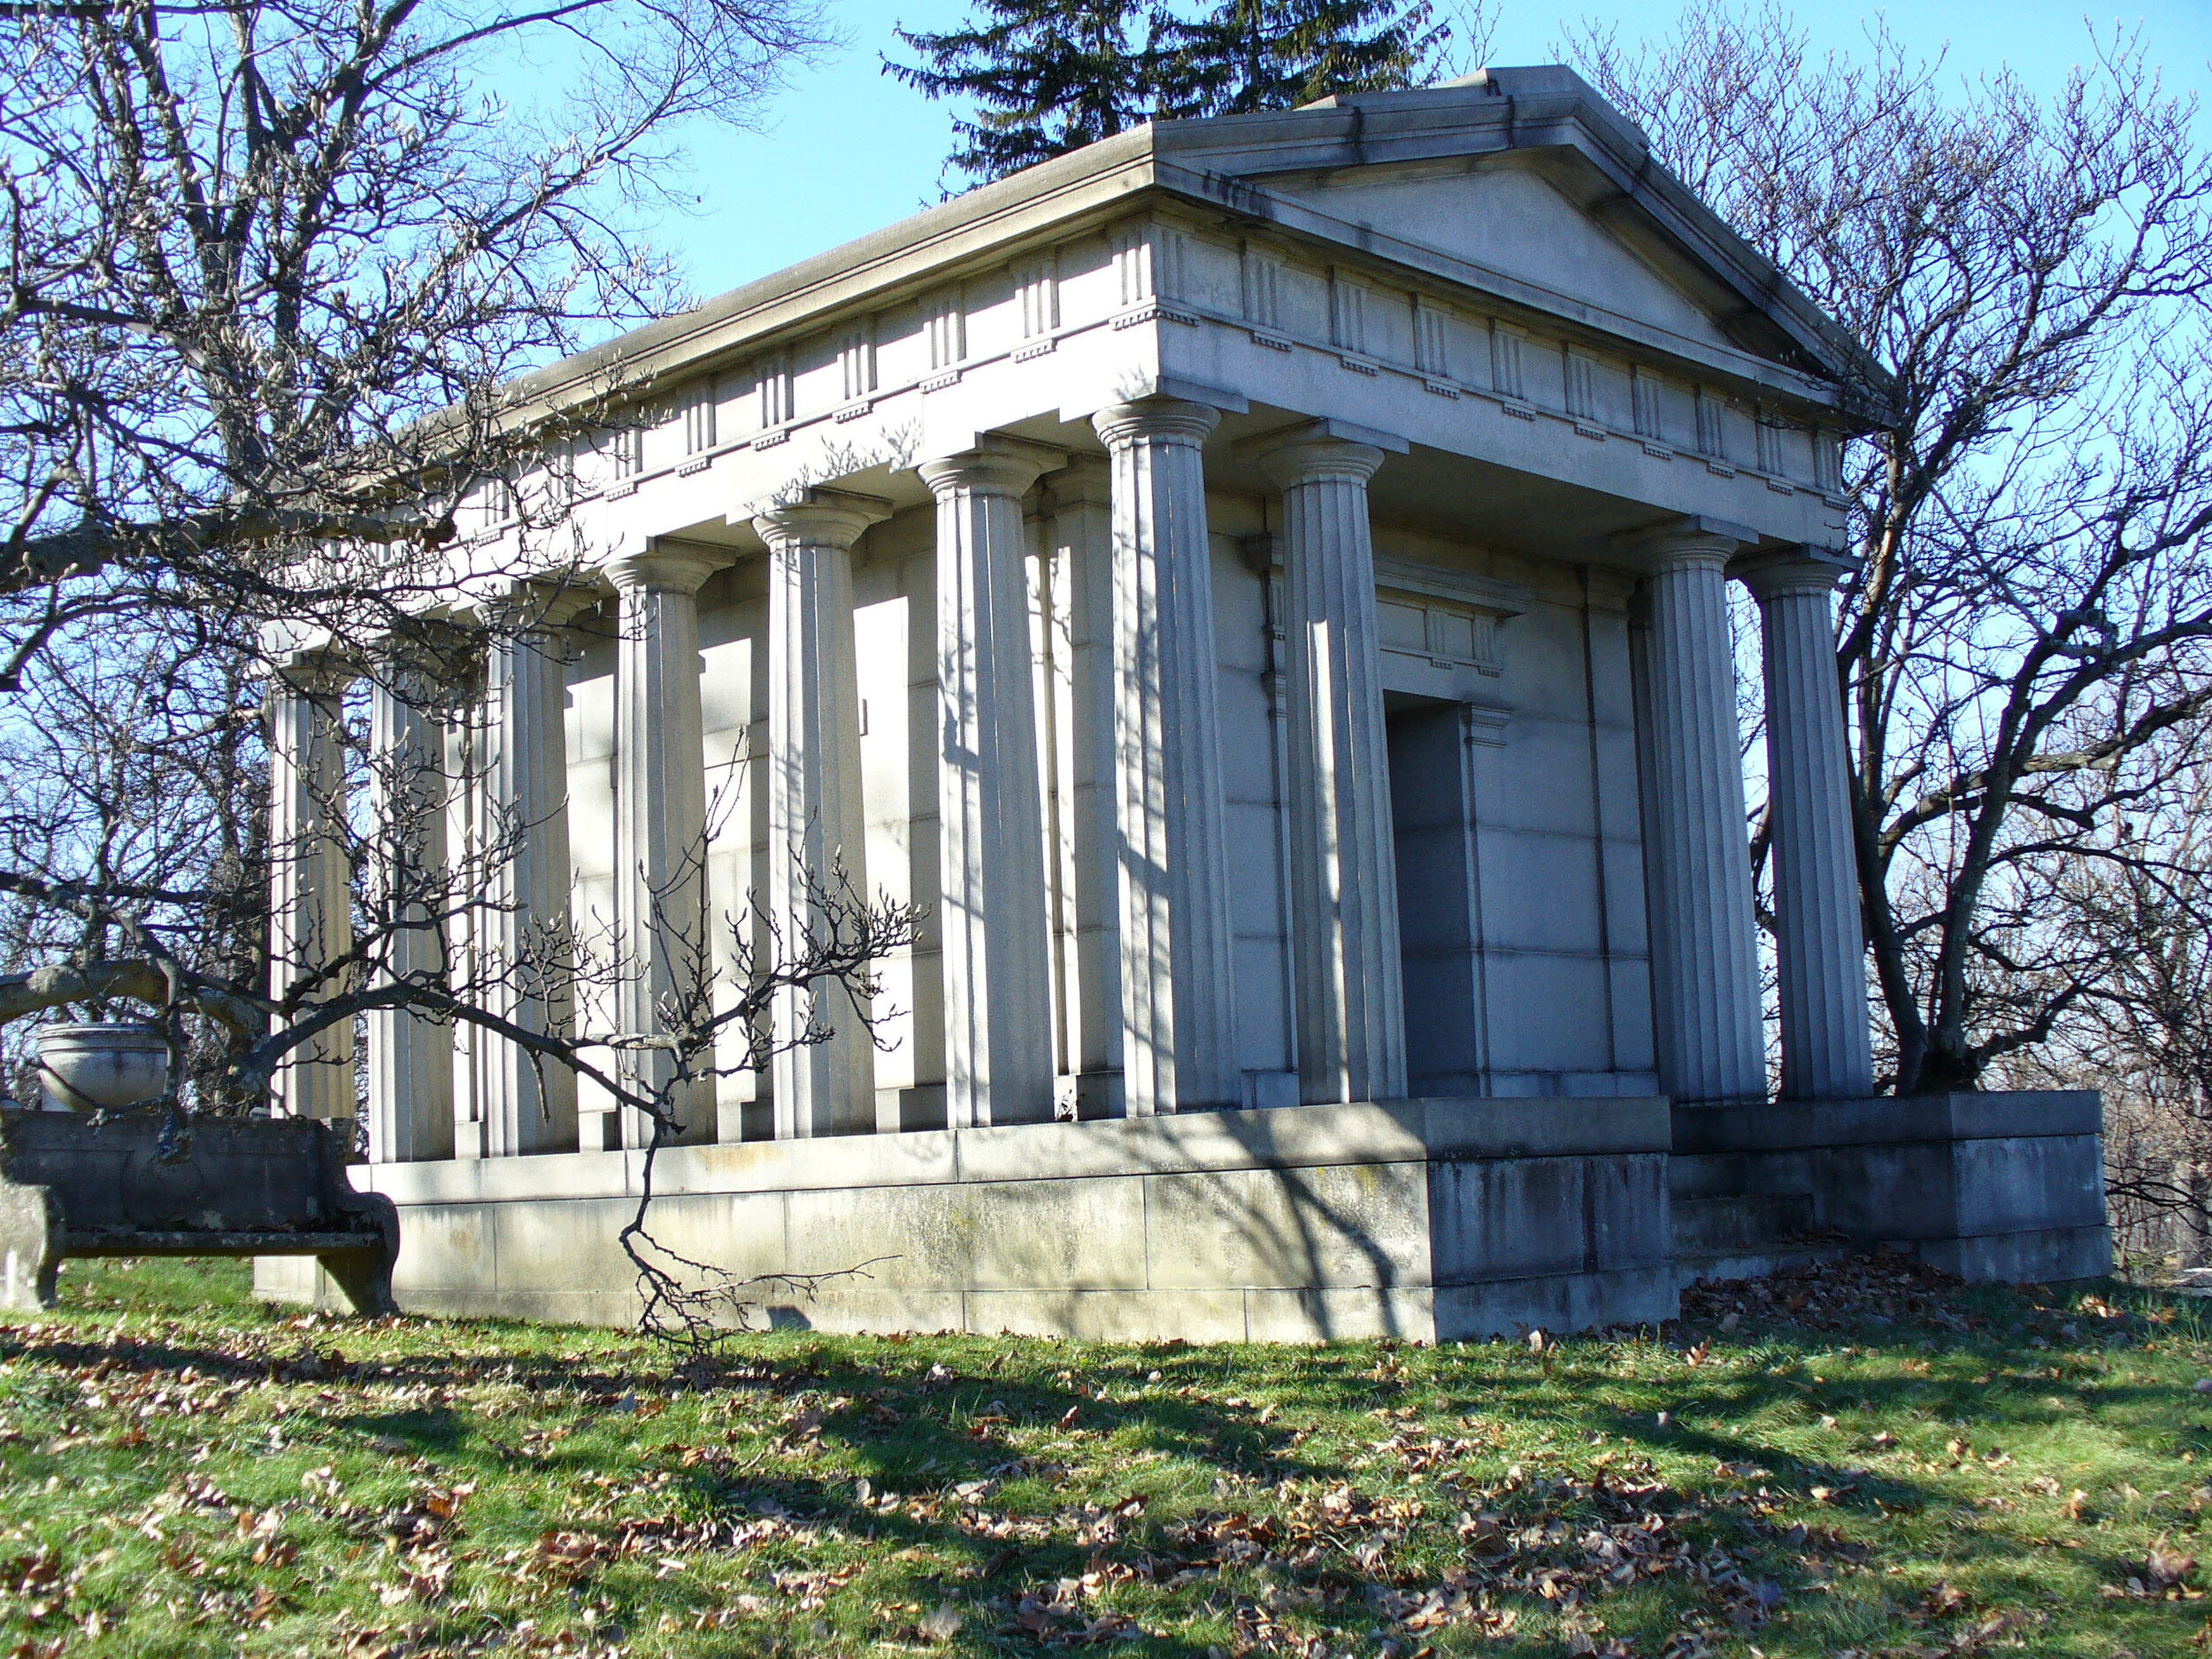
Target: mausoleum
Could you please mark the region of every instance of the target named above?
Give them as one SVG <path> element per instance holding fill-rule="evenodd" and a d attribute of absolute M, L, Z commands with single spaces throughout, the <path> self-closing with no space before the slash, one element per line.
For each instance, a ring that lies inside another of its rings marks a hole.
<path fill-rule="evenodd" d="M 659 1231 L 688 1255 L 745 1274 L 870 1269 L 772 1311 L 826 1327 L 1228 1338 L 1474 1334 L 1666 1318 L 1681 1282 L 1848 1244 L 1892 1244 L 1970 1278 L 2054 1279 L 2101 1271 L 2107 1258 L 2094 1095 L 1875 1097 L 1831 603 L 1845 560 L 1839 442 L 1886 418 L 1886 371 L 1651 157 L 1642 134 L 1568 70 L 1531 67 L 1271 114 L 1145 127 L 1018 174 L 546 371 L 521 389 L 548 414 L 610 396 L 628 415 L 547 460 L 573 473 L 567 522 L 596 577 L 495 650 L 451 729 L 380 693 L 378 741 L 474 745 L 488 759 L 444 812 L 456 846 L 494 809 L 525 826 L 493 929 L 590 915 L 631 928 L 647 967 L 597 1018 L 634 1022 L 685 927 L 728 957 L 753 900 L 771 919 L 799 902 L 791 872 L 829 864 L 926 912 L 915 946 L 887 964 L 876 1041 L 857 1023 L 701 1091 L 657 1168 Z M 398 1301 L 413 1309 L 620 1323 L 637 1305 L 616 1233 L 635 1204 L 642 1122 L 481 1033 L 379 1013 L 365 1039 L 369 1161 L 352 1173 L 399 1207 Z M 1770 1068 L 1747 837 L 1730 584 L 1756 599 L 1771 808 L 1779 1064 Z M 311 835 L 331 765 L 308 672 L 275 691 L 276 826 Z M 274 938 L 327 937 L 345 871 L 303 858 L 278 881 Z M 280 1111 L 352 1116 L 355 1057 L 334 1042 L 281 1077 Z M 466 504 L 465 549 L 495 551 L 512 532 L 513 491 L 484 487 Z M 707 849 L 706 902 L 687 916 L 654 902 L 689 847 Z M 311 1295 L 312 1265 L 265 1261 L 265 1291 Z"/>

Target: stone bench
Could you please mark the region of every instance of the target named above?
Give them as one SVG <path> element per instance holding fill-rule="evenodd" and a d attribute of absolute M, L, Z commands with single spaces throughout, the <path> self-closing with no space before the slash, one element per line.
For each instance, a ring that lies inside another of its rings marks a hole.
<path fill-rule="evenodd" d="M 162 1156 L 163 1113 L 150 1110 L 111 1114 L 104 1123 L 79 1114 L 0 1110 L 0 1310 L 28 1311 L 54 1306 L 57 1271 L 64 1257 L 167 1256 L 308 1256 L 320 1263 L 356 1311 L 365 1315 L 392 1313 L 391 1273 L 398 1255 L 398 1214 L 388 1198 L 356 1191 L 345 1172 L 352 1122 L 326 1124 L 301 1119 L 211 1119 L 196 1122 L 174 1156 Z"/>

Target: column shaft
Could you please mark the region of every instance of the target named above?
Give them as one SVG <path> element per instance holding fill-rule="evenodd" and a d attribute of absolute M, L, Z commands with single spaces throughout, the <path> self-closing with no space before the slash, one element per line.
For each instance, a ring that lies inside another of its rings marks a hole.
<path fill-rule="evenodd" d="M 1383 453 L 1370 446 L 1317 436 L 1287 442 L 1265 451 L 1262 462 L 1281 488 L 1289 692 L 1288 729 L 1294 948 L 1302 1095 L 1310 1103 L 1403 1097 L 1406 1089 L 1402 972 L 1367 484 Z"/>
<path fill-rule="evenodd" d="M 1202 445 L 1219 417 L 1202 405 L 1161 400 L 1107 409 L 1093 419 L 1112 457 L 1115 789 L 1125 1097 L 1129 1116 L 1242 1104 L 1217 695 L 1217 664 Z"/>
<path fill-rule="evenodd" d="M 565 694 L 557 618 L 545 613 L 544 602 L 518 595 L 495 616 L 486 658 L 486 751 L 483 761 L 488 883 L 480 930 L 478 971 L 483 977 L 487 1010 L 520 1029 L 561 1038 L 575 1034 L 569 903 L 572 872 L 566 805 Z M 487 1030 L 479 1035 L 482 1154 L 495 1156 L 572 1150 L 579 1145 L 574 1072 L 514 1040 Z"/>
<path fill-rule="evenodd" d="M 1872 1072 L 1862 921 L 1848 789 L 1848 753 L 1837 677 L 1831 599 L 1836 568 L 1826 561 L 1801 557 L 1761 562 L 1743 574 L 1760 603 L 1763 636 L 1771 837 L 1774 857 L 1783 1096 L 1794 1099 L 1852 1098 L 1872 1094 Z"/>
<path fill-rule="evenodd" d="M 950 1127 L 1049 1119 L 1053 1110 L 1049 944 L 1021 499 L 1042 465 L 1018 445 L 995 444 L 922 465 L 921 473 L 937 498 L 937 556 L 941 888 L 939 910 L 947 1039 L 947 1111 Z"/>
<path fill-rule="evenodd" d="M 859 696 L 853 627 L 852 545 L 866 526 L 889 515 L 888 503 L 818 489 L 800 502 L 770 510 L 753 520 L 769 548 L 768 708 L 769 911 L 787 957 L 829 941 L 833 928 L 821 900 L 864 904 L 869 895 L 861 765 Z M 856 1004 L 842 981 L 826 979 L 779 992 L 772 1011 L 773 1116 L 778 1138 L 872 1133 L 875 1126 L 872 1010 Z"/>
<path fill-rule="evenodd" d="M 1733 541 L 1689 535 L 1661 544 L 1647 586 L 1651 618 L 1647 652 L 1652 823 L 1648 826 L 1654 987 L 1662 1087 L 1679 1102 L 1763 1098 L 1765 1078 L 1761 998 L 1724 566 Z"/>
<path fill-rule="evenodd" d="M 653 550 L 616 558 L 606 568 L 619 594 L 616 680 L 616 826 L 618 928 L 625 957 L 615 998 L 618 1023 L 625 1037 L 671 1036 L 710 1017 L 712 966 L 707 927 L 705 784 L 696 592 L 714 566 L 703 557 Z M 716 1129 L 710 1048 L 693 1057 L 690 1077 L 679 1079 L 671 1050 L 634 1048 L 619 1062 L 622 1076 L 641 1092 L 663 1101 L 680 1125 L 672 1137 L 686 1143 L 712 1141 Z M 652 1127 L 641 1112 L 623 1112 L 619 1144 L 634 1147 L 649 1142 Z"/>
<path fill-rule="evenodd" d="M 383 972 L 390 980 L 449 985 L 448 946 L 443 929 L 448 875 L 444 733 L 430 710 L 434 696 L 424 676 L 394 666 L 380 675 L 371 688 L 370 816 L 375 830 L 375 900 L 393 932 L 383 953 Z M 453 1156 L 453 1028 L 402 1008 L 373 1010 L 365 1019 L 370 1159 L 373 1164 L 442 1159 Z"/>
<path fill-rule="evenodd" d="M 345 774 L 340 730 L 342 678 L 336 670 L 316 665 L 285 671 L 270 686 L 271 995 L 284 999 L 301 980 L 347 956 L 352 949 L 349 861 L 336 828 L 344 813 Z M 273 1110 L 279 1116 L 331 1119 L 355 1116 L 354 1042 L 350 1019 L 331 1025 L 291 1051 L 274 1073 Z M 345 987 L 330 981 L 308 993 L 309 1002 L 325 1000 Z"/>
<path fill-rule="evenodd" d="M 454 982 L 472 996 L 480 981 L 479 966 L 485 920 L 474 901 L 485 882 L 484 828 L 488 817 L 483 759 L 488 747 L 480 661 L 470 664 L 445 733 L 447 793 L 445 820 L 448 865 L 456 874 L 447 941 Z M 450 1087 L 454 1121 L 454 1155 L 462 1159 L 482 1156 L 484 1147 L 481 1103 L 488 1093 L 480 1072 L 481 1032 L 465 1020 L 452 1026 Z"/>
<path fill-rule="evenodd" d="M 1047 634 L 1054 710 L 1051 845 L 1059 913 L 1055 924 L 1061 995 L 1063 1088 L 1073 1093 L 1075 1116 L 1118 1116 L 1123 1025 L 1115 757 L 1116 695 L 1113 660 L 1114 532 L 1110 469 L 1087 460 L 1067 467 L 1046 480 L 1049 578 Z"/>

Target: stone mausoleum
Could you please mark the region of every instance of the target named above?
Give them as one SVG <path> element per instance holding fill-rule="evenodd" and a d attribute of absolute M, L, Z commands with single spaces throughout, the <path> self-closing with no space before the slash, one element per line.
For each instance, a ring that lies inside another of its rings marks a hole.
<path fill-rule="evenodd" d="M 1431 1338 L 1665 1318 L 1683 1282 L 1847 1244 L 1891 1243 L 1967 1277 L 2048 1279 L 2102 1271 L 2107 1257 L 2094 1095 L 1875 1097 L 1831 615 L 1844 539 L 1839 441 L 1883 419 L 1884 370 L 1652 158 L 1641 134 L 1567 70 L 1531 67 L 1272 114 L 1145 127 L 1025 172 L 547 371 L 524 389 L 548 412 L 617 391 L 630 417 L 562 454 L 575 473 L 568 522 L 599 580 L 492 655 L 465 727 L 490 760 L 445 813 L 453 836 L 494 808 L 528 827 L 490 931 L 571 915 L 627 925 L 651 961 L 616 1004 L 654 995 L 674 926 L 707 929 L 722 956 L 749 898 L 782 915 L 798 868 L 827 866 L 927 910 L 917 946 L 887 964 L 877 1044 L 855 1023 L 689 1102 L 687 1143 L 660 1155 L 658 1232 L 688 1255 L 746 1274 L 870 1269 L 772 1311 L 826 1327 L 1263 1339 L 1389 1333 Z M 367 1033 L 371 1162 L 353 1173 L 400 1208 L 399 1301 L 411 1308 L 619 1323 L 637 1303 L 616 1233 L 636 1202 L 641 1125 L 484 1035 L 380 1014 Z M 1780 1086 L 1770 1088 L 1740 742 L 1730 583 L 1756 596 L 1773 812 Z M 330 765 L 305 680 L 274 698 L 278 828 L 308 831 Z M 330 921 L 338 869 L 305 858 L 279 880 L 275 936 L 305 940 Z M 335 1118 L 355 1110 L 351 1057 L 332 1049 L 282 1078 L 280 1110 Z M 708 849 L 707 914 L 686 918 L 652 902 L 692 847 Z M 480 552 L 514 534 L 512 494 L 480 490 L 464 521 Z M 379 741 L 460 742 L 382 697 Z M 263 1262 L 265 1291 L 313 1294 L 312 1263 Z"/>

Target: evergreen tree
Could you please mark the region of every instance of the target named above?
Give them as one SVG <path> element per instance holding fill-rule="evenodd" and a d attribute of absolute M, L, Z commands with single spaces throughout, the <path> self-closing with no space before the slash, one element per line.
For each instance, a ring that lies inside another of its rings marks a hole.
<path fill-rule="evenodd" d="M 885 62 L 886 72 L 933 98 L 954 96 L 970 100 L 977 113 L 953 123 L 960 143 L 948 162 L 979 180 L 994 180 L 1151 119 L 1156 63 L 1148 12 L 1138 0 L 979 0 L 979 12 L 969 27 L 940 35 L 896 29 L 900 40 L 922 57 L 918 65 Z"/>
<path fill-rule="evenodd" d="M 1160 113 L 1178 118 L 1206 117 L 1294 108 L 1330 95 L 1402 88 L 1429 81 L 1451 35 L 1449 25 L 1436 22 L 1428 0 L 1223 0 L 1214 10 L 1194 19 L 1161 19 L 1157 31 Z"/>

